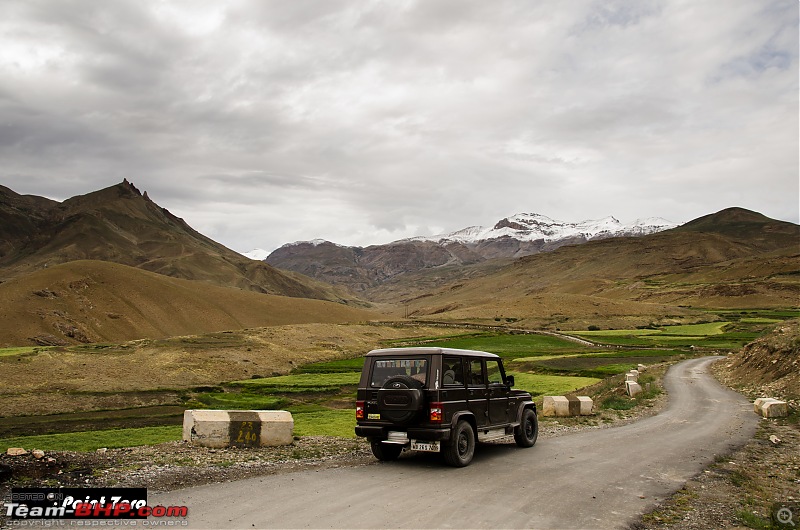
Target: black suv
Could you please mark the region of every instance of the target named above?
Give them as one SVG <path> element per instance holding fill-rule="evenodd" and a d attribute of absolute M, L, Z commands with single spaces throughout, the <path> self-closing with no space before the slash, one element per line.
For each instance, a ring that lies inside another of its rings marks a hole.
<path fill-rule="evenodd" d="M 497 355 L 479 351 L 439 348 L 391 348 L 371 351 L 366 355 L 357 393 L 355 434 L 369 439 L 373 453 L 379 460 L 395 460 L 404 449 L 441 453 L 448 464 L 459 467 L 467 466 L 473 458 L 476 442 L 495 440 L 512 435 L 519 446 L 530 447 L 535 444 L 538 434 L 536 407 L 529 393 L 513 389 L 514 377 L 505 373 L 501 359 Z"/>

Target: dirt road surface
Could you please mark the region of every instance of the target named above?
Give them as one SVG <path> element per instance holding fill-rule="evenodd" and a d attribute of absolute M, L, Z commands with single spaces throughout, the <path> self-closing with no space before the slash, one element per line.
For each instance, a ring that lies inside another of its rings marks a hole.
<path fill-rule="evenodd" d="M 189 528 L 623 528 L 674 492 L 718 455 L 724 455 L 753 437 L 758 420 L 746 398 L 719 385 L 708 373 L 708 366 L 720 357 L 708 357 L 685 361 L 669 369 L 664 382 L 669 394 L 669 405 L 662 413 L 625 426 L 539 440 L 533 448 L 523 449 L 511 444 L 479 446 L 472 465 L 460 469 L 444 467 L 434 455 L 417 455 L 394 462 L 284 474 L 192 488 L 150 496 L 150 505 L 187 505 Z"/>

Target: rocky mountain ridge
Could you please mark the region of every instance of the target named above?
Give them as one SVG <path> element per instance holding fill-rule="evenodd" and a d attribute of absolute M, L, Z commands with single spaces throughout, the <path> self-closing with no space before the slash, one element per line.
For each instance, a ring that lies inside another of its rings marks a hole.
<path fill-rule="evenodd" d="M 211 284 L 271 294 L 342 301 L 330 286 L 277 269 L 265 263 L 252 261 L 196 231 L 183 220 L 160 206 L 126 179 L 118 184 L 60 202 L 36 196 L 18 194 L 8 188 L 0 186 L 0 282 L 32 273 L 53 266 L 78 260 L 98 260 L 122 264 L 173 277 L 205 281 Z"/>
<path fill-rule="evenodd" d="M 264 251 L 258 249 L 246 254 L 253 259 L 261 259 L 278 268 L 297 272 L 337 285 L 343 285 L 356 292 L 361 293 L 396 276 L 429 268 L 470 265 L 500 258 L 516 258 L 554 250 L 562 246 L 615 237 L 639 237 L 672 228 L 677 225 L 660 218 L 638 220 L 631 224 L 623 224 L 614 217 L 578 222 L 562 222 L 539 214 L 521 213 L 500 220 L 491 227 L 472 226 L 455 232 L 433 236 L 422 236 L 395 241 L 384 245 L 372 245 L 367 247 L 345 246 L 319 239 L 286 244 L 263 258 Z"/>

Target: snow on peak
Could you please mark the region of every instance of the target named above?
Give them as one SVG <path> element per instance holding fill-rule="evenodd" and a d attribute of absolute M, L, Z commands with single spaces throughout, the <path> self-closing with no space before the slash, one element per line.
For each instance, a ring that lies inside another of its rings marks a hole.
<path fill-rule="evenodd" d="M 314 240 L 297 241 L 289 243 L 284 244 L 279 248 L 285 248 L 295 246 L 304 245 L 308 245 L 317 246 L 325 244 L 331 244 L 339 247 L 343 246 L 323 239 L 312 239 Z"/>
<path fill-rule="evenodd" d="M 492 227 L 473 226 L 452 233 L 412 239 L 419 241 L 432 241 L 442 243 L 454 242 L 468 244 L 503 237 L 509 237 L 523 241 L 531 241 L 542 240 L 547 242 L 576 237 L 588 239 L 626 235 L 645 235 L 678 226 L 661 218 L 642 219 L 630 224 L 624 224 L 611 215 L 597 220 L 587 220 L 575 223 L 555 220 L 544 215 L 532 213 L 519 213 L 500 220 Z"/>
<path fill-rule="evenodd" d="M 259 261 L 263 261 L 269 256 L 270 252 L 260 248 L 257 248 L 247 252 L 241 254 L 253 260 Z"/>

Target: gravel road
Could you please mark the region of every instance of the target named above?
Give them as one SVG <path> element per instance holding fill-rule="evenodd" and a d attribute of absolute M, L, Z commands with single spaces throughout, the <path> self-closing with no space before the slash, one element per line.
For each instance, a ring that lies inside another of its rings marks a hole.
<path fill-rule="evenodd" d="M 753 436 L 758 420 L 746 398 L 721 386 L 708 374 L 708 366 L 719 357 L 707 357 L 683 362 L 670 368 L 663 382 L 669 393 L 669 405 L 660 414 L 620 427 L 587 431 L 571 435 L 541 439 L 534 448 L 520 449 L 512 444 L 480 446 L 470 467 L 459 469 L 444 467 L 434 456 L 420 455 L 395 462 L 283 474 L 190 488 L 151 496 L 149 505 L 188 505 L 190 528 L 623 528 L 678 489 L 718 455 L 731 452 Z"/>

